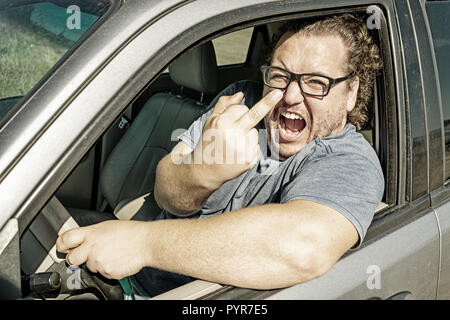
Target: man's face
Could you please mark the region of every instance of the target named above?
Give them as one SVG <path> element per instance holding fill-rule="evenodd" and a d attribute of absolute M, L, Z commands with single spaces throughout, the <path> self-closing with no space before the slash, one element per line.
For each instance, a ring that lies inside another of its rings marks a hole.
<path fill-rule="evenodd" d="M 269 132 L 270 139 L 269 146 L 273 152 L 279 151 L 280 159 L 285 159 L 297 153 L 310 142 L 316 138 L 333 135 L 341 132 L 346 123 L 347 113 L 351 111 L 355 105 L 358 86 L 358 80 L 350 91 L 347 83 L 352 79 L 333 85 L 327 96 L 323 97 L 310 96 L 303 94 L 297 81 L 292 81 L 284 91 L 284 96 L 271 112 L 264 119 L 265 125 Z M 335 78 L 347 76 L 344 71 L 346 60 L 344 42 L 336 35 L 310 36 L 291 33 L 283 35 L 277 45 L 270 65 L 279 67 L 295 73 L 313 73 Z M 264 96 L 273 89 L 265 85 Z M 275 138 L 278 129 L 278 144 Z"/>

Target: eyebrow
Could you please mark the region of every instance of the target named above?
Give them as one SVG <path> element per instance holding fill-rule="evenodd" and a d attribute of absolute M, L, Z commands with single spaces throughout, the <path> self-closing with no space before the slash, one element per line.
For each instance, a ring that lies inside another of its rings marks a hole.
<path fill-rule="evenodd" d="M 327 77 L 334 78 L 334 77 L 328 74 L 321 71 L 314 71 L 310 72 L 303 72 L 305 73 L 314 74 L 323 76 Z M 275 65 L 271 64 L 272 66 L 281 68 L 291 72 L 294 72 L 290 70 L 289 70 L 285 64 L 282 59 L 278 59 L 282 66 Z"/>
<path fill-rule="evenodd" d="M 332 76 L 320 71 L 314 71 L 310 72 L 305 72 L 301 74 L 312 74 L 319 75 L 331 78 L 333 78 Z M 283 66 L 271 65 L 274 67 L 281 68 L 291 72 L 294 73 L 294 72 L 288 69 L 282 61 L 280 61 L 282 65 Z"/>

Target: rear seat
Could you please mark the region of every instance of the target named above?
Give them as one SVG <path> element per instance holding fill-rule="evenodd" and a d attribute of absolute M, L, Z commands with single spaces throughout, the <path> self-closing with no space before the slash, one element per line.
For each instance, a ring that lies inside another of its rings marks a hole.
<path fill-rule="evenodd" d="M 132 219 L 138 220 L 149 220 L 160 211 L 153 197 L 152 193 L 154 186 L 156 167 L 161 158 L 168 154 L 178 141 L 171 141 L 172 132 L 176 129 L 186 128 L 206 110 L 207 105 L 195 100 L 168 93 L 160 93 L 154 95 L 147 101 L 130 127 L 113 150 L 106 161 L 100 176 L 100 186 L 102 194 L 111 208 L 114 208 L 116 213 L 127 204 L 135 204 L 138 200 L 140 209 Z M 177 84 L 197 91 L 203 94 L 212 95 L 217 93 L 218 74 L 214 47 L 210 41 L 193 49 L 173 63 L 169 68 L 171 78 Z M 75 208 L 66 208 L 80 226 L 103 221 L 108 214 Z M 123 219 L 132 217 L 118 217 Z"/>

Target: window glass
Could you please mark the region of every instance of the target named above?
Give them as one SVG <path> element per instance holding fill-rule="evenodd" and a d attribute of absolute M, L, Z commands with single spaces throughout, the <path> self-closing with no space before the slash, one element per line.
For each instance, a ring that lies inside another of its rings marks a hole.
<path fill-rule="evenodd" d="M 426 2 L 426 9 L 431 30 L 437 65 L 439 75 L 445 131 L 445 138 L 446 170 L 445 174 L 447 179 L 450 178 L 450 34 L 449 30 L 450 20 L 450 1 L 439 1 L 435 2 Z"/>
<path fill-rule="evenodd" d="M 0 5 L 0 121 L 21 97 L 26 94 L 73 45 L 98 19 L 106 10 L 104 6 L 97 8 L 86 1 L 86 8 L 75 5 L 68 5 L 66 1 L 61 0 L 61 4 L 57 1 L 43 2 L 12 7 Z"/>
<path fill-rule="evenodd" d="M 253 31 L 253 27 L 230 33 L 223 36 L 217 38 L 212 41 L 215 49 L 217 62 L 218 66 L 243 63 L 246 61 L 247 56 L 252 35 Z"/>

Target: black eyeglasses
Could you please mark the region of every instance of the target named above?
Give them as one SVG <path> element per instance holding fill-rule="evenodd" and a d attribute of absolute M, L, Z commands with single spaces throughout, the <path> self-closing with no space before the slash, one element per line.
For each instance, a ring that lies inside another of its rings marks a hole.
<path fill-rule="evenodd" d="M 272 88 L 281 89 L 285 89 L 288 87 L 292 80 L 297 80 L 300 86 L 301 91 L 305 94 L 312 96 L 324 97 L 328 94 L 332 86 L 348 79 L 354 76 L 354 72 L 344 77 L 334 79 L 326 76 L 315 74 L 305 73 L 307 74 L 297 74 L 281 68 L 264 65 L 261 69 L 263 76 L 264 84 Z"/>

